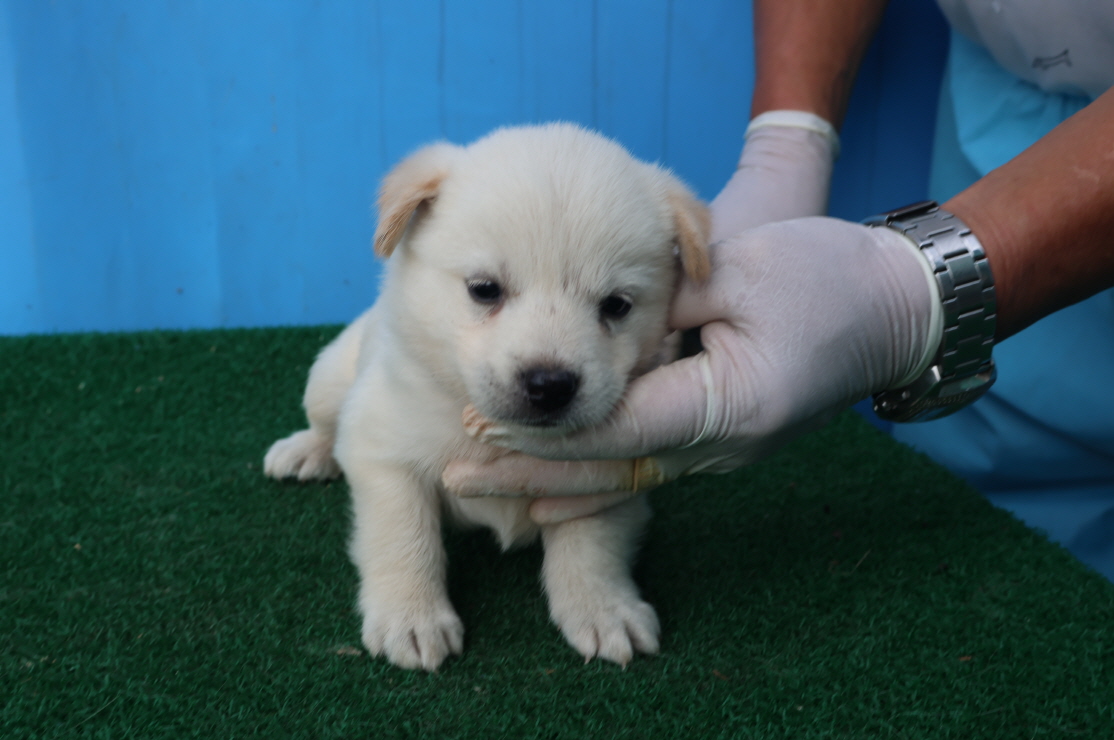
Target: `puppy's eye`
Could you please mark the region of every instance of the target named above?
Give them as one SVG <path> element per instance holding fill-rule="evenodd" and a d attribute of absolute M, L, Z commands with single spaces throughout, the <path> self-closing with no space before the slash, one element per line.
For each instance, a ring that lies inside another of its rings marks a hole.
<path fill-rule="evenodd" d="M 630 311 L 632 307 L 632 302 L 624 296 L 617 294 L 612 294 L 601 301 L 599 307 L 601 318 L 609 320 L 616 320 L 624 318 Z"/>
<path fill-rule="evenodd" d="M 493 304 L 498 302 L 502 298 L 503 292 L 502 287 L 496 282 L 489 280 L 472 280 L 467 283 L 468 292 L 474 301 L 483 304 Z"/>

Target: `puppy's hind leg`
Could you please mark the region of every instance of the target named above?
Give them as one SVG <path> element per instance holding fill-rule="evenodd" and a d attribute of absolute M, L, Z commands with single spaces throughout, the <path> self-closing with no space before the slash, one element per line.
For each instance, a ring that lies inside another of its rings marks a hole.
<path fill-rule="evenodd" d="M 542 532 L 545 549 L 543 579 L 549 601 L 551 616 L 570 644 L 589 660 L 596 656 L 624 665 L 631 660 L 635 651 L 652 654 L 658 651 L 660 630 L 658 618 L 652 606 L 642 600 L 629 572 L 640 534 L 650 515 L 646 496 L 639 496 L 596 515 L 544 527 Z"/>
<path fill-rule="evenodd" d="M 350 325 L 335 339 L 320 352 L 310 371 L 303 402 L 310 427 L 274 443 L 264 457 L 264 474 L 277 479 L 296 478 L 303 481 L 338 477 L 342 472 L 333 455 L 339 412 L 345 397 L 355 378 L 362 339 L 374 318 L 370 310 Z"/>

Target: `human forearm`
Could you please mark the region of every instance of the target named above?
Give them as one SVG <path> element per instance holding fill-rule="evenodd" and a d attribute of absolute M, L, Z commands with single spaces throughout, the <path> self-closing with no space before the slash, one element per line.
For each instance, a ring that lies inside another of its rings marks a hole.
<path fill-rule="evenodd" d="M 751 112 L 752 117 L 771 110 L 789 109 L 812 112 L 839 127 L 844 116 L 853 82 L 866 49 L 881 19 L 887 0 L 754 0 L 754 15 L 756 55 L 756 80 Z"/>
<path fill-rule="evenodd" d="M 1007 164 L 995 170 L 942 205 L 965 221 L 982 243 L 995 278 L 998 304 L 997 338 L 999 342 L 1049 314 L 1114 285 L 1114 89 L 1071 118 Z"/>

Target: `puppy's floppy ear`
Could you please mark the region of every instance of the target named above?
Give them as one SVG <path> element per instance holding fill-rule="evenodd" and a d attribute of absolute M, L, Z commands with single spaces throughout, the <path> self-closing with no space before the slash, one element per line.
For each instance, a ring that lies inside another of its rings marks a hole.
<path fill-rule="evenodd" d="M 667 197 L 673 217 L 676 243 L 682 266 L 687 276 L 695 282 L 702 282 L 710 276 L 711 266 L 708 244 L 711 228 L 710 214 L 706 206 L 698 200 L 681 183 L 675 183 Z"/>
<path fill-rule="evenodd" d="M 405 233 L 415 212 L 422 206 L 431 202 L 437 197 L 442 184 L 461 148 L 447 143 L 437 143 L 425 147 L 411 154 L 392 169 L 383 180 L 378 197 L 379 220 L 374 237 L 374 251 L 377 256 L 385 258 L 391 254 Z"/>

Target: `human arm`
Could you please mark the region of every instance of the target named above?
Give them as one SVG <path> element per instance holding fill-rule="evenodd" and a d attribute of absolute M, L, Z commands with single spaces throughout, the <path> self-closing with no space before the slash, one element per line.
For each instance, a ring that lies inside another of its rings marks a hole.
<path fill-rule="evenodd" d="M 995 279 L 998 307 L 996 341 L 1001 341 L 1047 315 L 1114 285 L 1114 88 L 1087 106 L 1002 167 L 995 169 L 941 206 L 954 213 L 974 231 L 984 248 Z"/>
<path fill-rule="evenodd" d="M 754 7 L 756 75 L 751 112 L 752 119 L 736 171 L 711 204 L 713 243 L 764 223 L 825 213 L 833 163 L 839 152 L 838 128 L 845 112 L 855 73 L 886 4 L 885 0 L 849 0 L 845 2 L 818 2 L 814 0 L 756 0 Z"/>
<path fill-rule="evenodd" d="M 754 0 L 754 13 L 756 75 L 751 110 L 752 118 L 772 110 L 797 110 L 810 112 L 828 121 L 837 129 L 841 126 L 858 69 L 869 43 L 880 23 L 888 0 Z"/>
<path fill-rule="evenodd" d="M 830 323 L 831 313 L 867 316 L 875 309 L 859 299 L 878 281 L 914 283 L 908 272 L 919 257 L 913 252 L 900 259 L 834 259 L 823 274 L 801 274 L 793 285 L 780 285 L 785 294 L 770 303 L 741 304 L 746 312 L 710 321 L 704 330 L 722 341 L 705 342 L 705 364 L 729 375 L 693 371 L 693 366 L 676 363 L 635 381 L 625 404 L 608 428 L 583 432 L 561 445 L 536 445 L 527 440 L 499 440 L 517 449 L 544 456 L 642 458 L 574 464 L 573 468 L 530 466 L 530 489 L 559 494 L 649 487 L 682 472 L 723 469 L 753 460 L 850 403 L 885 388 L 872 385 L 882 376 L 868 369 L 887 356 L 896 366 L 909 361 L 927 304 L 910 303 L 910 313 L 887 333 L 878 328 L 844 334 Z M 998 286 L 998 341 L 1052 312 L 1114 284 L 1114 95 L 1110 91 L 1012 161 L 979 181 L 943 205 L 969 225 L 983 244 Z M 823 262 L 855 239 L 856 225 L 814 227 L 808 240 L 791 235 L 787 224 L 767 228 L 781 252 L 811 256 Z M 738 296 L 773 286 L 790 263 L 755 247 L 754 233 L 719 246 L 735 259 L 767 266 L 758 281 L 747 283 L 719 268 L 726 254 L 717 258 L 713 279 L 736 283 Z M 484 470 L 447 470 L 447 476 L 472 493 L 494 490 L 515 478 L 509 471 L 516 457 L 512 455 Z M 679 326 L 695 315 L 688 306 L 704 300 L 710 315 L 730 313 L 706 294 L 685 285 L 678 299 L 675 320 Z M 762 313 L 796 316 L 797 323 L 787 337 L 754 333 L 754 326 L 769 318 Z M 739 422 L 735 428 L 704 436 L 708 411 L 726 404 Z M 533 504 L 537 519 L 578 511 L 570 502 L 544 498 Z M 778 364 L 793 383 L 756 372 L 752 363 L 764 359 Z M 732 394 L 739 382 L 754 389 L 750 396 Z M 807 346 L 786 354 L 785 342 L 800 342 Z M 924 332 L 925 349 L 934 350 L 936 344 Z M 825 296 L 824 306 L 810 300 L 817 293 Z M 902 387 L 893 377 L 888 387 Z"/>

